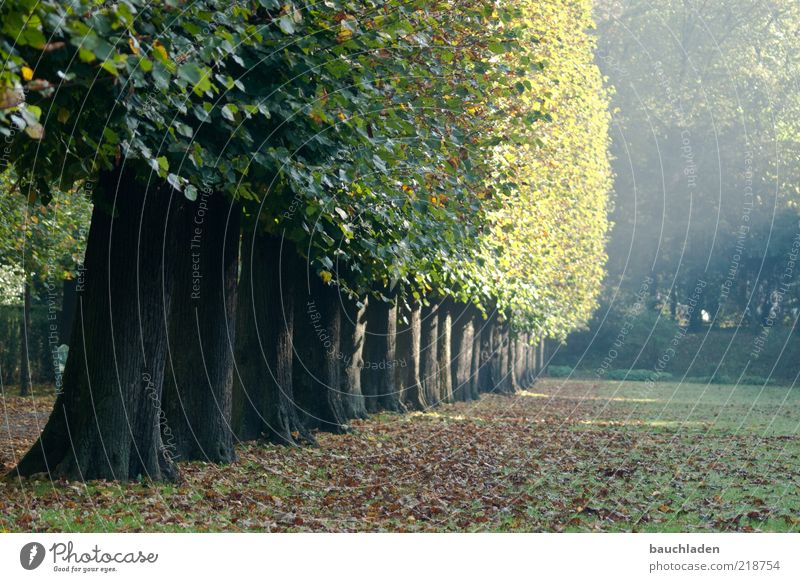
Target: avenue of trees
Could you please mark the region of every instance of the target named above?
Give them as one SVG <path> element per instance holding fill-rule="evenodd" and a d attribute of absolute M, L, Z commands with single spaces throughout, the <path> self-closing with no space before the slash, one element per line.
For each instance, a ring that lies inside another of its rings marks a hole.
<path fill-rule="evenodd" d="M 346 431 L 350 421 L 378 411 L 425 410 L 443 402 L 471 400 L 486 392 L 509 393 L 530 383 L 541 365 L 541 340 L 562 337 L 589 321 L 603 280 L 611 172 L 608 157 L 608 95 L 594 59 L 591 0 L 333 0 L 311 3 L 272 0 L 190 1 L 9 0 L 0 4 L 0 126 L 4 203 L 18 209 L 2 218 L 13 231 L 43 213 L 81 218 L 92 207 L 87 241 L 69 242 L 78 262 L 60 267 L 59 280 L 76 280 L 77 297 L 66 365 L 53 411 L 39 440 L 20 461 L 14 474 L 90 479 L 178 478 L 177 460 L 233 461 L 239 440 L 264 440 L 289 445 L 315 442 L 315 431 Z M 76 227 L 68 220 L 52 224 L 43 241 L 3 242 L 2 265 L 19 269 L 26 289 L 50 278 L 44 248 L 61 249 Z"/>

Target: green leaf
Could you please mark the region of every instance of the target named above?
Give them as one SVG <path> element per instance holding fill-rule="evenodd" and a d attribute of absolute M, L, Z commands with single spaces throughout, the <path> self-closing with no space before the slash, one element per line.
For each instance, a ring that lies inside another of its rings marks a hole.
<path fill-rule="evenodd" d="M 294 20 L 291 15 L 287 14 L 280 17 L 277 21 L 278 26 L 283 33 L 289 35 L 294 34 L 296 30 Z"/>
<path fill-rule="evenodd" d="M 235 105 L 228 104 L 221 108 L 221 113 L 224 118 L 229 121 L 234 122 L 236 117 L 234 115 L 237 109 Z"/>
<path fill-rule="evenodd" d="M 190 184 L 184 189 L 184 194 L 187 199 L 191 201 L 197 201 L 198 191 L 196 187 Z"/>

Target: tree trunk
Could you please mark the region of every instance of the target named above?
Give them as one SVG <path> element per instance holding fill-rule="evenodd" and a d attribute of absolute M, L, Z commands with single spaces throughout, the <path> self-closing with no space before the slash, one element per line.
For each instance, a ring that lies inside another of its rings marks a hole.
<path fill-rule="evenodd" d="M 526 384 L 524 379 L 525 373 L 525 339 L 523 334 L 518 334 L 514 341 L 514 369 L 515 373 L 514 378 L 514 386 L 516 390 L 524 389 Z"/>
<path fill-rule="evenodd" d="M 202 194 L 198 203 L 184 205 L 176 224 L 178 233 L 175 299 L 170 320 L 170 357 L 165 379 L 163 403 L 166 420 L 162 427 L 162 440 L 182 460 L 200 460 L 219 463 L 229 463 L 235 459 L 231 419 L 237 288 L 238 282 L 240 218 L 241 212 L 238 203 L 231 203 L 221 193 Z"/>
<path fill-rule="evenodd" d="M 511 392 L 516 391 L 519 387 L 517 351 L 518 338 L 514 337 L 513 338 L 510 333 L 508 350 L 509 354 L 509 368 L 511 379 L 510 377 Z"/>
<path fill-rule="evenodd" d="M 419 303 L 415 303 L 408 309 L 404 309 L 398 319 L 397 342 L 397 352 L 398 366 L 396 370 L 397 385 L 403 404 L 410 409 L 422 411 L 427 408 L 424 391 L 420 378 L 421 332 L 421 315 L 422 309 Z"/>
<path fill-rule="evenodd" d="M 502 324 L 495 320 L 492 325 L 491 330 L 492 334 L 491 345 L 491 362 L 492 386 L 493 392 L 502 393 L 504 389 L 504 377 L 503 370 L 504 358 Z"/>
<path fill-rule="evenodd" d="M 484 333 L 484 321 L 477 309 L 472 308 L 473 313 L 472 317 L 473 335 L 472 355 L 470 379 L 471 400 L 477 400 L 480 398 L 481 386 L 480 382 L 482 366 L 481 354 L 482 348 L 482 337 Z"/>
<path fill-rule="evenodd" d="M 23 298 L 23 307 L 21 324 L 20 361 L 20 383 L 19 396 L 29 396 L 31 387 L 31 380 L 29 354 L 29 342 L 31 299 L 31 291 L 30 284 L 27 280 L 24 285 Z"/>
<path fill-rule="evenodd" d="M 440 378 L 439 382 L 440 394 L 440 402 L 453 403 L 452 355 L 452 313 L 454 304 L 451 299 L 447 298 L 440 301 L 439 322 L 439 331 L 440 335 L 438 343 L 438 351 Z"/>
<path fill-rule="evenodd" d="M 677 288 L 673 283 L 670 294 L 670 319 L 673 321 L 678 321 L 677 312 L 678 301 Z"/>
<path fill-rule="evenodd" d="M 487 320 L 483 321 L 480 334 L 481 341 L 479 373 L 478 377 L 479 387 L 479 391 L 483 393 L 492 393 L 496 390 L 497 366 L 496 335 L 497 333 L 496 314 L 490 314 Z"/>
<path fill-rule="evenodd" d="M 420 373 L 421 385 L 427 407 L 433 407 L 438 404 L 441 392 L 439 384 L 440 380 L 438 349 L 439 335 L 439 304 L 434 301 L 422 308 L 421 319 Z"/>
<path fill-rule="evenodd" d="M 453 313 L 452 330 L 452 362 L 451 367 L 453 391 L 453 400 L 458 401 L 468 401 L 472 399 L 472 376 L 474 329 L 474 321 L 469 307 L 463 305 Z"/>
<path fill-rule="evenodd" d="M 404 409 L 400 401 L 400 394 L 395 381 L 397 361 L 396 352 L 397 320 L 397 305 L 372 297 L 368 303 L 366 317 L 367 323 L 364 353 L 363 385 L 367 410 L 373 412 L 384 410 L 398 412 Z"/>
<path fill-rule="evenodd" d="M 247 232 L 242 244 L 242 271 L 237 312 L 236 349 L 233 401 L 234 430 L 238 438 L 245 440 L 263 439 L 281 444 L 293 445 L 302 442 L 314 442 L 313 438 L 299 420 L 293 389 L 293 333 L 298 274 L 303 269 L 301 260 L 281 237 L 257 233 Z"/>
<path fill-rule="evenodd" d="M 63 379 L 63 390 L 57 398 L 54 410 L 39 439 L 19 463 L 16 471 L 23 476 L 47 471 L 52 478 L 128 480 L 142 476 L 156 480 L 177 478 L 177 471 L 170 454 L 162 442 L 160 428 L 163 417 L 160 405 L 167 352 L 167 331 L 165 322 L 170 312 L 174 242 L 166 239 L 166 226 L 177 205 L 166 187 L 154 187 L 147 192 L 126 172 L 113 172 L 101 176 L 98 192 L 103 198 L 97 201 L 93 213 L 85 259 L 85 284 L 81 290 L 68 360 Z"/>
<path fill-rule="evenodd" d="M 363 350 L 365 341 L 366 323 L 366 313 L 367 297 L 362 302 L 342 297 L 343 307 L 341 333 L 341 349 L 342 355 L 341 362 L 342 370 L 341 374 L 342 390 L 347 396 L 345 400 L 345 416 L 349 419 L 367 419 L 367 413 L 362 388 Z"/>
<path fill-rule="evenodd" d="M 533 385 L 535 381 L 535 360 L 533 346 L 532 346 L 530 334 L 526 335 L 525 350 L 525 383 L 527 388 Z"/>
<path fill-rule="evenodd" d="M 545 339 L 544 337 L 540 339 L 538 353 L 539 351 L 539 362 L 537 368 L 538 376 L 540 377 L 545 374 L 546 370 L 545 369 Z"/>
<path fill-rule="evenodd" d="M 498 331 L 497 338 L 497 346 L 498 356 L 497 360 L 499 369 L 496 384 L 497 393 L 508 394 L 513 393 L 511 357 L 511 343 L 509 335 L 508 323 L 503 323 L 496 326 Z"/>
<path fill-rule="evenodd" d="M 298 289 L 298 298 L 294 329 L 294 390 L 300 410 L 301 420 L 306 427 L 335 433 L 344 432 L 348 419 L 346 413 L 349 397 L 342 391 L 341 340 L 342 309 L 337 287 L 323 283 L 317 274 L 306 270 Z"/>

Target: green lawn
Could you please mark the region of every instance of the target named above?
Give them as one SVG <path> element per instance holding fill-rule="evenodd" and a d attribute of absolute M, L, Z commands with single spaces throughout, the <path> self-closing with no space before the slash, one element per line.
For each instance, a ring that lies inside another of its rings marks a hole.
<path fill-rule="evenodd" d="M 567 424 L 571 433 L 588 435 L 577 448 L 582 457 L 600 441 L 596 459 L 581 459 L 576 465 L 576 491 L 583 491 L 586 507 L 568 529 L 584 529 L 661 531 L 730 530 L 797 531 L 800 523 L 800 390 L 778 387 L 661 383 L 651 386 L 641 382 L 597 382 L 548 380 L 526 393 L 558 409 L 573 407 Z M 622 515 L 609 524 L 598 507 L 614 507 Z M 547 489 L 552 479 L 544 478 L 541 490 Z"/>
<path fill-rule="evenodd" d="M 182 465 L 184 481 L 176 484 L 51 483 L 45 479 L 0 483 L 0 530 L 55 531 L 596 531 L 800 531 L 800 392 L 783 387 L 659 384 L 548 380 L 512 397 L 486 396 L 478 403 L 446 405 L 428 414 L 383 414 L 355 424 L 347 435 L 319 435 L 319 447 L 290 449 L 249 443 L 239 446 L 239 462 L 226 468 L 196 462 Z M 6 397 L 5 405 L 18 413 L 28 404 Z M 14 426 L 3 426 L 4 436 Z"/>

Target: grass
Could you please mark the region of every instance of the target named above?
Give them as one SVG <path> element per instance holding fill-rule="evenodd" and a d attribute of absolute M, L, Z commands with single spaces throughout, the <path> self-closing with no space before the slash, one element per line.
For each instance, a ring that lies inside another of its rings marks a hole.
<path fill-rule="evenodd" d="M 239 461 L 225 468 L 198 462 L 181 464 L 183 482 L 175 484 L 139 483 L 52 483 L 45 478 L 0 483 L 0 529 L 11 531 L 800 531 L 800 392 L 784 387 L 739 386 L 665 383 L 566 381 L 549 378 L 512 397 L 486 396 L 478 403 L 444 405 L 429 413 L 378 415 L 367 421 L 355 422 L 349 435 L 320 434 L 318 448 L 285 448 L 246 442 L 238 447 Z M 27 403 L 6 396 L 0 457 L 8 466 L 10 449 L 17 454 L 34 439 Z M 20 435 L 2 441 L 15 433 L 14 418 L 21 418 Z M 46 408 L 47 397 L 39 397 L 38 409 Z"/>

